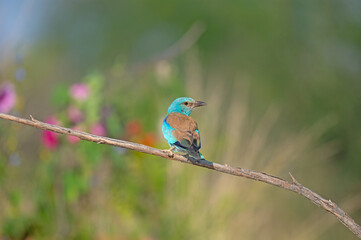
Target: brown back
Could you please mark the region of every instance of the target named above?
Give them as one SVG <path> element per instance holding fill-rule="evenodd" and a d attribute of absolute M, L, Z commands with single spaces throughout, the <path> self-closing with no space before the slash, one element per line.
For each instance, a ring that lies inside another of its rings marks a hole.
<path fill-rule="evenodd" d="M 167 118 L 167 122 L 174 130 L 172 133 L 173 137 L 181 144 L 185 147 L 197 151 L 200 147 L 200 136 L 198 132 L 197 133 L 198 127 L 196 121 L 190 117 L 183 114 L 177 113 L 170 113 Z"/>

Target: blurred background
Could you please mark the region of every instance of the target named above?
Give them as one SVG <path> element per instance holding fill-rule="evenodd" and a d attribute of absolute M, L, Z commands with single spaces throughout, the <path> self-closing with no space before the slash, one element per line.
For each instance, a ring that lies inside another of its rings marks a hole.
<path fill-rule="evenodd" d="M 253 169 L 288 179 L 290 171 L 300 183 L 338 204 L 361 224 L 361 2 L 357 0 L 226 1 L 152 0 L 119 1 L 73 0 L 0 0 L 0 112 L 26 117 L 31 115 L 40 120 L 101 135 L 128 140 L 159 148 L 169 148 L 161 134 L 161 125 L 170 104 L 176 97 L 187 96 L 207 102 L 208 106 L 197 110 L 192 115 L 198 122 L 202 138 L 202 154 L 210 161 Z M 332 216 L 299 195 L 264 184 L 166 160 L 156 157 L 109 146 L 100 145 L 0 120 L 0 239 L 144 239 L 356 239 L 354 235 Z"/>

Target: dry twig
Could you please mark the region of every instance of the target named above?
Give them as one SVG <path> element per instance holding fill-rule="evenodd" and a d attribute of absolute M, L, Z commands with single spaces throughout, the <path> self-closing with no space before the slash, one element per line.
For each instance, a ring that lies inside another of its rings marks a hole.
<path fill-rule="evenodd" d="M 300 184 L 290 173 L 293 182 L 289 182 L 280 178 L 264 173 L 246 169 L 233 167 L 204 160 L 192 161 L 182 156 L 175 154 L 172 157 L 167 150 L 162 150 L 139 144 L 121 140 L 98 136 L 84 132 L 62 127 L 49 124 L 36 120 L 31 116 L 31 120 L 0 113 L 0 118 L 20 123 L 45 130 L 47 130 L 62 134 L 75 136 L 87 141 L 95 142 L 99 144 L 103 144 L 115 146 L 137 151 L 143 153 L 155 155 L 160 157 L 198 166 L 214 170 L 219 172 L 263 182 L 269 184 L 291 191 L 295 192 L 307 198 L 316 205 L 324 209 L 332 214 L 343 224 L 357 236 L 361 239 L 361 227 L 339 207 L 330 200 L 325 199 L 316 193 Z"/>
<path fill-rule="evenodd" d="M 156 55 L 151 58 L 130 67 L 130 73 L 137 73 L 145 71 L 159 62 L 162 61 L 170 60 L 181 54 L 190 48 L 195 44 L 205 31 L 205 27 L 203 23 L 199 22 L 195 22 L 185 34 L 176 42 L 171 46 L 162 52 Z"/>

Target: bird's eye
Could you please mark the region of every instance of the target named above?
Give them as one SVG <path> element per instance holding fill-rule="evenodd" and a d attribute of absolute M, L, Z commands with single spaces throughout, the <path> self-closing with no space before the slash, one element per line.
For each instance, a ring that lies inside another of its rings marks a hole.
<path fill-rule="evenodd" d="M 187 106 L 188 104 L 188 102 L 185 102 L 184 105 Z"/>

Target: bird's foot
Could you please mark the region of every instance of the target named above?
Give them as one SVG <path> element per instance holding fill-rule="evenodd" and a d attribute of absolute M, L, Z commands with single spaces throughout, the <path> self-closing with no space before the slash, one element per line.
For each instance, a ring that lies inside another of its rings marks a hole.
<path fill-rule="evenodd" d="M 165 150 L 163 150 L 163 152 L 168 153 L 168 157 L 173 158 L 174 157 L 174 153 L 171 151 L 176 148 L 173 146 L 169 149 Z"/>

